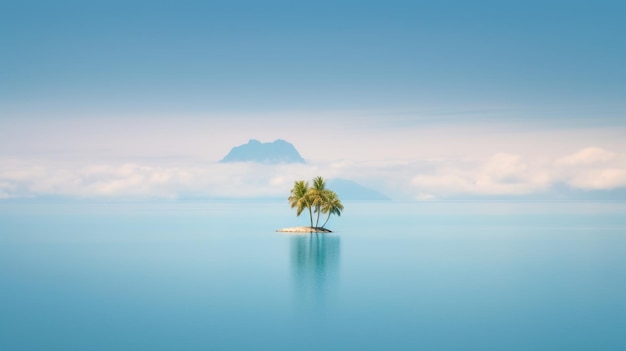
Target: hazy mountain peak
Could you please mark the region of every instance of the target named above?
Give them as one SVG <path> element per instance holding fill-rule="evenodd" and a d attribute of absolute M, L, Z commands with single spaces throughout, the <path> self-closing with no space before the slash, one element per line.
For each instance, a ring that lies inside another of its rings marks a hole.
<path fill-rule="evenodd" d="M 273 142 L 268 142 L 264 143 L 254 139 L 250 139 L 248 143 L 233 147 L 229 153 L 220 161 L 224 163 L 231 162 L 253 162 L 270 164 L 285 163 L 306 163 L 292 144 L 282 139 L 278 139 Z"/>

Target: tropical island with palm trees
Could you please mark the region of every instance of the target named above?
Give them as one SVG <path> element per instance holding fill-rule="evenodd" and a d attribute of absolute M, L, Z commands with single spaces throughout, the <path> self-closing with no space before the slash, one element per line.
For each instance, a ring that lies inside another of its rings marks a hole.
<path fill-rule="evenodd" d="M 326 180 L 320 176 L 312 179 L 312 185 L 307 181 L 301 180 L 295 181 L 294 185 L 290 192 L 288 199 L 291 208 L 296 210 L 296 216 L 300 216 L 306 209 L 309 214 L 310 226 L 305 226 L 279 229 L 278 232 L 323 233 L 330 233 L 331 231 L 325 227 L 332 214 L 340 216 L 344 208 L 339 198 L 335 192 L 326 188 Z M 328 215 L 323 223 L 320 227 L 319 223 L 321 214 Z M 315 226 L 314 223 L 314 213 L 315 215 Z"/>

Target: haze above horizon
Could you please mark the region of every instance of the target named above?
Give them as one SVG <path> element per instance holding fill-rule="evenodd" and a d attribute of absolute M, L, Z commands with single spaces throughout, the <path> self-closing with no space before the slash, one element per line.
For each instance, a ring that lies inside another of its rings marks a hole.
<path fill-rule="evenodd" d="M 626 42 L 625 3 L 617 2 L 528 1 L 514 4 L 488 1 L 388 2 L 324 1 L 308 4 L 279 1 L 198 2 L 36 2 L 2 4 L 0 20 L 0 199 L 36 196 L 174 198 L 189 195 L 243 197 L 283 194 L 294 179 L 316 176 L 351 179 L 399 199 L 437 199 L 464 196 L 539 196 L 561 189 L 622 193 L 626 185 Z M 252 139 L 270 141 L 281 138 L 294 144 L 308 164 L 271 166 L 216 163 L 233 147 Z"/>

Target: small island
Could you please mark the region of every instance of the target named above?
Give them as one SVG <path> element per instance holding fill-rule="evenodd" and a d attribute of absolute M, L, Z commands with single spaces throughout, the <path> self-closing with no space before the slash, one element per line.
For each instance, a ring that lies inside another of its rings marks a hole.
<path fill-rule="evenodd" d="M 300 233 L 331 233 L 333 232 L 325 227 L 332 214 L 340 216 L 344 208 L 336 193 L 331 190 L 326 188 L 326 180 L 320 176 L 312 179 L 312 186 L 310 186 L 308 181 L 301 180 L 295 181 L 294 186 L 290 192 L 291 194 L 288 199 L 291 208 L 296 210 L 296 216 L 300 216 L 305 210 L 308 210 L 310 221 L 310 226 L 295 227 L 278 229 L 277 232 Z M 326 220 L 320 227 L 319 223 L 321 214 L 327 214 Z M 315 226 L 313 220 L 313 216 L 314 212 L 316 215 Z"/>
<path fill-rule="evenodd" d="M 284 228 L 276 230 L 277 232 L 296 233 L 332 233 L 332 231 L 328 229 L 320 227 L 300 226 L 301 227 L 296 227 Z"/>

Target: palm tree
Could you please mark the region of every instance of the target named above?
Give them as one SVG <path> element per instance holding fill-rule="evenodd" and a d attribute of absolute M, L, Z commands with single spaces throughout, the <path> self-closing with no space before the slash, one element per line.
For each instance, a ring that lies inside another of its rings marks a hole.
<path fill-rule="evenodd" d="M 291 194 L 288 199 L 291 207 L 296 209 L 296 215 L 300 216 L 304 209 L 308 209 L 310 216 L 310 224 L 313 228 L 313 221 L 310 197 L 311 193 L 308 182 L 301 180 L 295 182 L 293 187 L 290 192 Z"/>
<path fill-rule="evenodd" d="M 314 207 L 317 214 L 315 225 L 316 229 L 318 227 L 321 209 L 325 202 L 326 190 L 325 185 L 326 187 L 326 182 L 321 176 L 317 176 L 319 177 L 314 178 L 312 187 L 309 190 L 310 194 L 311 206 Z"/>
<path fill-rule="evenodd" d="M 324 228 L 332 214 L 339 216 L 344 208 L 336 193 L 326 188 L 326 180 L 319 176 L 312 180 L 312 186 L 309 186 L 309 182 L 303 180 L 299 180 L 295 182 L 293 187 L 290 192 L 291 194 L 288 199 L 291 207 L 296 209 L 296 215 L 300 216 L 304 209 L 308 209 L 310 220 L 310 225 L 311 231 L 320 229 L 319 225 L 319 221 L 321 213 L 328 214 L 328 216 L 321 228 Z M 313 224 L 313 212 L 317 213 L 315 227 Z"/>
<path fill-rule="evenodd" d="M 341 213 L 344 208 L 341 202 L 336 193 L 330 190 L 326 190 L 325 194 L 324 203 L 321 209 L 323 213 L 328 213 L 328 217 L 322 226 L 324 228 L 328 221 L 331 215 L 334 214 L 341 217 Z"/>

